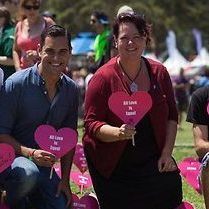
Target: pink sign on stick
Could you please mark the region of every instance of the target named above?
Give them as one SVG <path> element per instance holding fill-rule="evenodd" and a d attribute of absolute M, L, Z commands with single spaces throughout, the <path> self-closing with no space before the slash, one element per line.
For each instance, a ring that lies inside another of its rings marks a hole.
<path fill-rule="evenodd" d="M 11 145 L 4 143 L 0 143 L 0 173 L 4 171 L 6 169 L 11 165 L 15 158 L 15 153 L 14 149 Z"/>
<path fill-rule="evenodd" d="M 194 207 L 188 202 L 184 202 L 177 208 L 175 209 L 194 209 Z"/>
<path fill-rule="evenodd" d="M 92 183 L 90 175 L 86 173 L 84 174 L 78 171 L 71 171 L 70 178 L 76 185 L 86 187 L 84 188 L 88 188 L 92 186 Z"/>
<path fill-rule="evenodd" d="M 74 163 L 81 172 L 83 173 L 88 169 L 86 159 L 84 153 L 83 145 L 82 144 L 78 144 L 77 143 L 76 148 L 73 160 Z"/>
<path fill-rule="evenodd" d="M 72 209 L 84 209 L 82 208 L 89 209 L 99 209 L 99 206 L 97 201 L 96 198 L 95 198 L 92 196 L 86 195 L 80 198 L 77 195 L 73 194 L 72 195 Z"/>
<path fill-rule="evenodd" d="M 0 203 L 0 209 L 10 209 L 9 206 L 4 203 Z"/>
<path fill-rule="evenodd" d="M 36 141 L 40 147 L 40 148 L 44 150 L 52 153 L 57 157 L 59 158 L 63 156 L 69 151 L 75 147 L 77 143 L 77 140 L 78 136 L 76 131 L 70 128 L 62 128 L 57 131 L 52 126 L 48 125 L 40 125 L 36 130 L 34 136 Z"/>
<path fill-rule="evenodd" d="M 111 95 L 108 101 L 109 108 L 125 123 L 132 125 L 136 125 L 152 107 L 152 99 L 150 95 L 146 92 L 144 91 L 140 91 L 136 92 L 131 95 L 128 94 L 122 91 L 120 92 L 116 92 Z"/>

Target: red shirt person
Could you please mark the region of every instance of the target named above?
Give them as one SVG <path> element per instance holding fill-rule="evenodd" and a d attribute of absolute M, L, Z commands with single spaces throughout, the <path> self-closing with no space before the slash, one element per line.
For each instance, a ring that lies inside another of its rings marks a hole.
<path fill-rule="evenodd" d="M 120 14 L 116 20 L 113 27 L 113 32 L 118 50 L 119 55 L 111 60 L 97 71 L 90 81 L 86 94 L 85 105 L 85 134 L 83 138 L 84 147 L 92 180 L 100 205 L 101 209 L 111 209 L 116 208 L 127 209 L 132 205 L 134 209 L 138 209 L 140 204 L 140 208 L 146 209 L 167 208 L 174 208 L 181 204 L 182 199 L 181 178 L 177 167 L 175 161 L 172 157 L 172 153 L 176 135 L 178 117 L 171 81 L 167 71 L 163 65 L 152 60 L 148 60 L 141 56 L 149 39 L 150 27 L 141 16 L 134 14 Z M 150 94 L 153 104 L 151 109 L 135 127 L 125 123 L 112 112 L 108 106 L 108 101 L 113 92 L 123 91 L 131 95 L 135 91 L 144 91 Z M 132 135 L 134 135 L 135 143 L 134 148 L 132 145 Z"/>

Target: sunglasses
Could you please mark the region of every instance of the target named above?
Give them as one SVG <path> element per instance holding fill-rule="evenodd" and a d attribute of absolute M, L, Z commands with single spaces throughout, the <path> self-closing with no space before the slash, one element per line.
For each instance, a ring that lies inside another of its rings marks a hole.
<path fill-rule="evenodd" d="M 23 5 L 23 9 L 24 8 L 28 10 L 33 10 L 31 9 L 36 10 L 37 10 L 41 7 L 38 5 L 32 5 L 34 6 L 28 5 Z"/>
<path fill-rule="evenodd" d="M 91 19 L 90 21 L 93 25 L 94 24 L 97 22 L 95 19 Z"/>
<path fill-rule="evenodd" d="M 118 17 L 119 20 L 129 19 L 133 19 L 137 17 L 140 17 L 140 19 L 145 19 L 145 15 L 144 14 L 130 13 L 121 13 Z"/>

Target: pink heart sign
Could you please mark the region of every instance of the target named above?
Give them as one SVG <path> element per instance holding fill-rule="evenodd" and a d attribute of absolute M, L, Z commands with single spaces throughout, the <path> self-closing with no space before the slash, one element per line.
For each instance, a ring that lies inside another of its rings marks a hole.
<path fill-rule="evenodd" d="M 10 209 L 9 206 L 3 203 L 0 203 L 0 209 Z"/>
<path fill-rule="evenodd" d="M 194 209 L 194 207 L 188 202 L 184 202 L 176 209 Z"/>
<path fill-rule="evenodd" d="M 82 208 L 89 209 L 99 209 L 99 206 L 97 201 L 96 198 L 95 198 L 92 196 L 86 195 L 80 198 L 77 195 L 73 194 L 72 195 L 72 209 L 84 209 Z"/>
<path fill-rule="evenodd" d="M 82 173 L 83 173 L 88 169 L 86 159 L 84 153 L 83 145 L 81 144 L 77 144 L 76 147 L 75 153 L 74 155 L 73 162 Z"/>
<path fill-rule="evenodd" d="M 122 92 L 116 92 L 111 95 L 108 101 L 109 108 L 125 123 L 132 125 L 136 125 L 152 107 L 152 99 L 150 95 L 146 92 L 144 91 L 140 91 L 136 92 L 131 95 L 121 91 Z"/>
<path fill-rule="evenodd" d="M 40 147 L 42 149 L 49 152 L 53 153 L 57 157 L 59 158 L 65 155 L 65 154 L 76 146 L 78 136 L 76 131 L 70 128 L 62 128 L 57 131 L 52 126 L 48 125 L 40 125 L 36 130 L 34 136 L 36 141 Z"/>
<path fill-rule="evenodd" d="M 0 173 L 4 171 L 6 169 L 11 165 L 15 158 L 15 152 L 12 146 L 8 144 L 4 143 L 1 143 L 0 146 Z"/>
<path fill-rule="evenodd" d="M 84 174 L 78 171 L 71 171 L 70 178 L 75 184 L 79 186 L 83 186 L 84 188 L 88 188 L 92 186 L 92 183 L 90 175 L 86 173 Z"/>

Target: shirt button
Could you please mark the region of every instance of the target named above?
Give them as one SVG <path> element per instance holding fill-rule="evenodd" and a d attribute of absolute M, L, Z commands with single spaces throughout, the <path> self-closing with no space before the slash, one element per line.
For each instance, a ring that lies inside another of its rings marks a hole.
<path fill-rule="evenodd" d="M 44 94 L 47 94 L 47 91 L 44 91 Z"/>
<path fill-rule="evenodd" d="M 45 82 L 43 80 L 42 84 L 45 85 Z"/>

